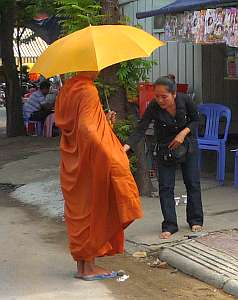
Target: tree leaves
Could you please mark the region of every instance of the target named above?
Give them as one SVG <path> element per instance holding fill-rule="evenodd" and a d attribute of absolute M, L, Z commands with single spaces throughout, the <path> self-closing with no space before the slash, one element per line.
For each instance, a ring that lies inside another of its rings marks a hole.
<path fill-rule="evenodd" d="M 57 7 L 57 14 L 61 19 L 61 23 L 64 30 L 64 34 L 68 34 L 86 27 L 90 24 L 93 25 L 97 25 L 101 23 L 103 17 L 101 14 L 101 7 L 96 1 L 92 0 L 60 0 L 56 1 Z"/>
<path fill-rule="evenodd" d="M 152 66 L 157 63 L 156 62 L 152 60 L 144 59 L 141 58 L 132 60 L 120 63 L 120 67 L 117 74 L 120 82 L 123 87 L 128 91 L 136 94 L 137 92 L 138 84 L 141 80 L 142 81 L 144 82 L 148 80 L 149 73 L 152 68 Z"/>

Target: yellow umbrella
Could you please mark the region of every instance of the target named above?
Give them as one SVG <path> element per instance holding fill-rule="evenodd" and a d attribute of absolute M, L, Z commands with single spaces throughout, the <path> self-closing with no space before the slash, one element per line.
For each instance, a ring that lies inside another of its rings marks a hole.
<path fill-rule="evenodd" d="M 80 71 L 99 71 L 111 65 L 134 58 L 147 57 L 157 48 L 164 45 L 165 43 L 157 39 L 148 33 L 135 27 L 123 25 L 104 25 L 100 26 L 90 26 L 82 30 L 80 30 L 58 40 L 48 47 L 39 58 L 30 72 L 43 74 L 47 78 L 54 76 L 54 75 Z"/>

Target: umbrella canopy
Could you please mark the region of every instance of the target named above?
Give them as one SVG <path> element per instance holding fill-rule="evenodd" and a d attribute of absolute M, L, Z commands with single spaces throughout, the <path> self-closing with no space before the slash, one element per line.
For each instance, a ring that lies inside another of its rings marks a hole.
<path fill-rule="evenodd" d="M 82 30 L 80 30 L 58 40 L 48 47 L 38 60 L 30 72 L 43 74 L 46 79 L 54 75 L 80 71 L 99 71 L 107 67 L 120 62 L 141 57 L 148 57 L 158 47 L 165 45 L 165 43 L 157 39 L 148 33 L 135 27 L 123 25 L 103 25 L 101 26 L 90 26 Z"/>

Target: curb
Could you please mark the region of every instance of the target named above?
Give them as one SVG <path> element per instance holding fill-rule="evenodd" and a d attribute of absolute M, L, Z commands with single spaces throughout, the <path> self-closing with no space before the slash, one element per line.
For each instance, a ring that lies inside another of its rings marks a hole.
<path fill-rule="evenodd" d="M 197 263 L 186 257 L 176 253 L 172 250 L 168 248 L 164 248 L 160 251 L 159 260 L 167 262 L 171 266 L 181 271 L 186 274 L 196 278 L 202 281 L 219 289 L 222 289 L 223 291 L 236 297 L 238 297 L 238 279 L 232 279 L 224 275 L 220 274 L 201 265 Z"/>
<path fill-rule="evenodd" d="M 225 292 L 234 296 L 238 297 L 238 280 L 231 279 L 227 281 L 224 286 L 223 289 Z"/>

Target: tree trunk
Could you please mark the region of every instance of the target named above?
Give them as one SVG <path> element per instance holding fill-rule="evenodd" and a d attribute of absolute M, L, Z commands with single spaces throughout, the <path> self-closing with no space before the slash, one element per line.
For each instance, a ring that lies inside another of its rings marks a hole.
<path fill-rule="evenodd" d="M 125 89 L 119 85 L 118 79 L 117 77 L 118 65 L 115 65 L 104 70 L 101 74 L 106 84 L 113 85 L 116 89 L 115 93 L 110 97 L 109 101 L 111 109 L 117 112 L 118 119 L 125 119 L 128 115 L 128 103 Z M 146 163 L 144 148 L 144 143 L 141 143 L 138 148 L 137 155 L 138 162 L 137 163 L 137 170 L 136 178 L 137 184 L 139 188 L 140 194 L 146 196 L 151 196 L 153 189 L 152 183 L 148 173 L 148 169 Z M 106 16 L 105 20 L 105 24 L 118 24 L 120 20 L 120 12 L 118 0 L 101 0 L 102 9 L 102 13 Z"/>
<path fill-rule="evenodd" d="M 101 0 L 102 10 L 103 11 L 103 15 L 105 15 L 105 24 L 118 24 L 120 20 L 120 13 L 119 4 L 118 0 Z"/>
<path fill-rule="evenodd" d="M 16 14 L 16 4 L 14 0 L 10 0 L 0 11 L 0 27 L 1 51 L 3 66 L 4 71 L 6 79 L 6 98 L 7 120 L 7 136 L 10 137 L 24 135 L 25 133 L 23 120 L 22 107 L 21 95 L 19 81 L 13 49 L 13 36 Z"/>
<path fill-rule="evenodd" d="M 117 75 L 119 65 L 114 65 L 102 71 L 100 76 L 106 84 L 112 86 L 116 91 L 110 96 L 109 100 L 109 104 L 111 109 L 117 112 L 118 119 L 125 119 L 127 116 L 127 102 L 126 93 L 124 88 L 120 86 Z M 105 17 L 104 24 L 118 24 L 120 20 L 120 13 L 118 0 L 101 0 L 102 9 L 102 13 Z"/>
<path fill-rule="evenodd" d="M 16 40 L 18 53 L 19 61 L 20 80 L 20 86 L 22 91 L 23 75 L 23 64 L 21 52 L 20 46 L 21 44 L 21 39 L 26 29 L 26 27 L 23 28 L 21 32 L 20 33 L 20 28 L 21 27 L 17 26 L 17 36 Z"/>
<path fill-rule="evenodd" d="M 137 169 L 136 176 L 135 176 L 138 188 L 141 196 L 146 196 L 151 197 L 153 192 L 155 191 L 150 178 L 149 175 L 149 173 L 146 161 L 145 150 L 145 142 L 143 139 L 138 145 L 136 153 L 137 159 Z"/>
<path fill-rule="evenodd" d="M 116 112 L 117 114 L 117 118 L 121 120 L 126 119 L 127 117 L 127 101 L 125 89 L 121 87 L 117 77 L 118 65 L 114 65 L 110 67 L 105 69 L 100 73 L 100 77 L 106 85 L 107 85 L 111 86 L 114 90 L 110 96 L 108 101 L 109 103 L 110 109 Z"/>

